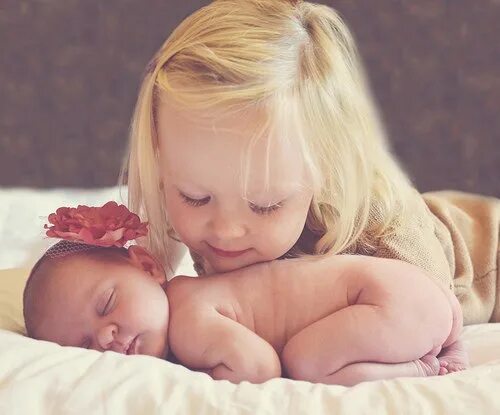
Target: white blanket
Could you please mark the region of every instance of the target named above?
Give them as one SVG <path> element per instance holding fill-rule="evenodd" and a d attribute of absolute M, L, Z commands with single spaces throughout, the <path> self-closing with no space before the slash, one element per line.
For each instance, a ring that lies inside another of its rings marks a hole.
<path fill-rule="evenodd" d="M 122 415 L 169 414 L 312 414 L 316 415 L 327 414 L 349 415 L 364 414 L 500 414 L 500 360 L 484 363 L 465 372 L 438 377 L 420 378 L 403 378 L 387 381 L 368 382 L 349 388 L 277 379 L 258 386 L 245 382 L 237 386 L 225 381 L 212 381 L 208 375 L 192 372 L 180 366 L 147 356 L 126 356 L 110 352 L 103 353 L 75 348 L 64 348 L 51 343 L 32 340 L 11 332 L 0 332 L 0 414 L 118 414 Z M 483 346 L 494 349 L 497 356 L 500 345 L 500 325 L 483 325 L 466 332 L 467 343 L 489 339 Z M 478 355 L 473 360 L 480 361 L 482 356 Z"/>
<path fill-rule="evenodd" d="M 465 372 L 438 377 L 389 380 L 363 383 L 352 388 L 318 385 L 281 379 L 272 380 L 262 385 L 253 385 L 245 382 L 239 385 L 213 381 L 207 375 L 192 372 L 180 366 L 147 356 L 125 356 L 110 352 L 103 353 L 75 348 L 64 348 L 51 343 L 32 340 L 17 334 L 0 330 L 0 414 L 103 414 L 138 415 L 162 413 L 169 414 L 362 414 L 394 413 L 409 414 L 500 414 L 500 323 L 467 327 L 464 334 L 466 345 L 470 351 L 473 368 Z M 43 239 L 43 224 L 48 214 L 60 206 L 81 203 L 93 205 L 112 199 L 121 201 L 117 189 L 89 190 L 85 191 L 58 189 L 51 191 L 9 189 L 0 189 L 0 268 L 20 266 L 32 263 L 48 245 L 49 241 Z M 180 272 L 190 275 L 193 271 L 187 257 Z"/>

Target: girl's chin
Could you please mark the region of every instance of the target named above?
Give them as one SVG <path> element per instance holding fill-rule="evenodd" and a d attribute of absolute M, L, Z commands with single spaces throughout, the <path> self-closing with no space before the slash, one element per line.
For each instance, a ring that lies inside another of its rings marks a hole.
<path fill-rule="evenodd" d="M 209 271 L 206 272 L 209 274 L 218 273 L 222 273 L 234 271 L 243 267 L 239 266 L 218 266 L 216 267 L 212 267 L 211 272 Z"/>
<path fill-rule="evenodd" d="M 207 274 L 228 272 L 232 271 L 256 264 L 260 262 L 255 260 L 247 259 L 246 260 L 234 258 L 235 259 L 228 259 L 211 261 L 207 261 L 209 269 L 206 270 Z"/>

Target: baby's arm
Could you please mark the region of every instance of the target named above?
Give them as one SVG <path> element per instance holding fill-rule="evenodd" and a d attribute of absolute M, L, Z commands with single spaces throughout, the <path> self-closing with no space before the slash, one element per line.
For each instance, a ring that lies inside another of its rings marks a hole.
<path fill-rule="evenodd" d="M 199 315 L 186 316 L 178 320 L 176 324 L 171 326 L 169 336 L 173 353 L 186 366 L 207 372 L 213 378 L 217 380 L 224 379 L 236 383 L 246 380 L 255 383 L 261 383 L 273 378 L 281 376 L 281 366 L 279 358 L 275 350 L 269 343 L 241 324 L 227 317 L 212 309 L 204 312 L 202 319 Z"/>

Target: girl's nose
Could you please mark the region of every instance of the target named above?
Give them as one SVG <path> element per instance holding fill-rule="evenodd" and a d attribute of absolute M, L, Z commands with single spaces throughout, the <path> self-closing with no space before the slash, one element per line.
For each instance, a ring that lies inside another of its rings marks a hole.
<path fill-rule="evenodd" d="M 112 346 L 118 331 L 118 327 L 114 324 L 106 324 L 99 328 L 97 334 L 97 341 L 99 346 L 104 350 L 109 350 Z"/>
<path fill-rule="evenodd" d="M 247 229 L 246 225 L 242 219 L 237 215 L 229 215 L 221 213 L 213 217 L 211 221 L 211 226 L 214 236 L 217 240 L 224 241 L 228 241 L 237 239 L 246 235 Z"/>

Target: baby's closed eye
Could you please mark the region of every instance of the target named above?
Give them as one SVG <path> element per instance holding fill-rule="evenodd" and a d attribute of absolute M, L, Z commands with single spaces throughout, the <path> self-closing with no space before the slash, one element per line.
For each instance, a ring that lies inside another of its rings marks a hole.
<path fill-rule="evenodd" d="M 97 310 L 99 315 L 101 316 L 105 316 L 110 313 L 113 309 L 116 303 L 116 292 L 114 287 L 110 287 L 112 288 L 107 289 L 101 297 L 101 298 L 98 304 Z"/>

